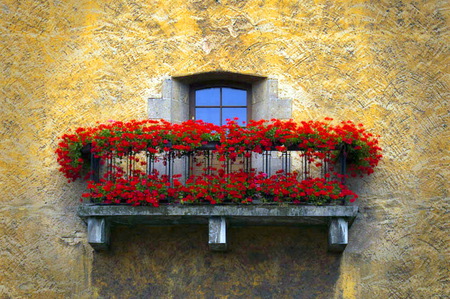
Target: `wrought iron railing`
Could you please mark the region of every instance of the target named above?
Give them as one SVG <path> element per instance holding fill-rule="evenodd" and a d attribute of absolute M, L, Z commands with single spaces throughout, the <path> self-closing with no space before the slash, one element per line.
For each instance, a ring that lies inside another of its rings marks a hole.
<path fill-rule="evenodd" d="M 90 160 L 90 179 L 98 184 L 102 177 L 113 181 L 116 169 L 122 169 L 125 177 L 130 176 L 137 170 L 148 175 L 156 171 L 161 174 L 171 179 L 175 175 L 180 175 L 182 180 L 186 181 L 189 176 L 194 174 L 211 173 L 221 168 L 227 173 L 239 170 L 246 172 L 264 173 L 269 176 L 281 171 L 285 173 L 296 172 L 300 181 L 313 178 L 322 178 L 327 181 L 332 180 L 338 180 L 345 185 L 347 152 L 345 144 L 340 145 L 336 151 L 326 151 L 323 157 L 311 159 L 311 149 L 307 150 L 293 146 L 288 147 L 286 151 L 278 151 L 274 146 L 269 150 L 264 150 L 260 153 L 256 153 L 249 150 L 245 152 L 236 159 L 225 158 L 219 161 L 216 151 L 216 143 L 209 143 L 190 151 L 182 151 L 172 148 L 168 145 L 169 150 L 158 153 L 147 151 L 134 151 L 131 147 L 128 152 L 119 156 L 113 151 L 101 155 L 107 158 L 101 158 L 91 150 L 92 146 L 89 144 L 82 149 L 83 157 Z"/>

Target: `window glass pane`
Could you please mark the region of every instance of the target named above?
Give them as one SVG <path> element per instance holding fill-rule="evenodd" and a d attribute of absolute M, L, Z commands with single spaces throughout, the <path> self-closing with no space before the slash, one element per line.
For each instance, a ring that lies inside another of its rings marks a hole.
<path fill-rule="evenodd" d="M 226 123 L 226 119 L 232 119 L 236 117 L 240 118 L 239 119 L 238 123 L 241 125 L 243 125 L 243 121 L 247 121 L 247 109 L 245 108 L 223 108 L 222 113 L 222 117 L 224 125 Z"/>
<path fill-rule="evenodd" d="M 223 100 L 222 105 L 227 106 L 247 106 L 247 94 L 246 90 L 237 89 L 231 88 L 223 88 L 222 90 L 222 94 Z"/>
<path fill-rule="evenodd" d="M 220 108 L 196 108 L 195 111 L 196 111 L 196 115 L 195 116 L 196 120 L 202 120 L 205 122 L 214 123 L 212 124 L 220 125 Z"/>
<path fill-rule="evenodd" d="M 207 88 L 205 89 L 200 89 L 195 91 L 196 106 L 219 106 L 220 104 L 220 88 Z"/>

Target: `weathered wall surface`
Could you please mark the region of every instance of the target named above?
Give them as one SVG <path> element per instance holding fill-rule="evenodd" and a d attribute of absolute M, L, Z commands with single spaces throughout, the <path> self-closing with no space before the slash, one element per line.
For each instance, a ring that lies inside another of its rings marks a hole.
<path fill-rule="evenodd" d="M 63 298 L 171 296 L 178 298 L 247 297 L 348 298 L 443 298 L 449 296 L 450 256 L 449 247 L 449 138 L 448 121 L 449 5 L 447 1 L 175 1 L 34 1 L 4 0 L 0 7 L 1 156 L 0 163 L 0 298 Z M 75 215 L 82 184 L 68 184 L 58 172 L 54 152 L 58 137 L 72 128 L 110 119 L 123 120 L 146 118 L 147 99 L 161 97 L 161 81 L 170 76 L 218 70 L 256 74 L 278 79 L 280 97 L 294 99 L 294 119 L 322 119 L 327 116 L 361 122 L 376 133 L 381 134 L 385 158 L 375 174 L 355 185 L 361 196 L 359 204 L 361 212 L 350 231 L 350 244 L 341 258 L 325 253 L 325 234 L 319 229 L 233 229 L 232 250 L 229 254 L 212 254 L 206 250 L 206 228 L 196 227 L 116 229 L 113 236 L 114 248 L 110 253 L 97 254 L 85 243 L 86 227 Z"/>
<path fill-rule="evenodd" d="M 114 246 L 109 253 L 95 254 L 92 279 L 95 290 L 100 295 L 110 298 L 222 298 L 331 298 L 334 293 L 334 287 L 340 275 L 338 269 L 341 262 L 340 256 L 335 254 L 325 254 L 327 249 L 327 234 L 324 228 L 307 229 L 301 228 L 277 227 L 271 228 L 257 227 L 231 228 L 228 235 L 232 242 L 231 251 L 224 253 L 215 253 L 208 250 L 208 232 L 206 226 L 178 226 L 161 228 L 137 228 L 132 231 L 127 228 L 118 228 L 113 231 Z"/>

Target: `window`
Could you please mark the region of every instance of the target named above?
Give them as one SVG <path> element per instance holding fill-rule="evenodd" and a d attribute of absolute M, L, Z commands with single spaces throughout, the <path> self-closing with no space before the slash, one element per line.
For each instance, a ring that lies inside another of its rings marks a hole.
<path fill-rule="evenodd" d="M 220 71 L 200 73 L 179 76 L 174 76 L 163 81 L 161 98 L 148 98 L 148 118 L 153 119 L 164 119 L 171 122 L 179 123 L 191 119 L 200 119 L 217 124 L 225 124 L 227 118 L 238 117 L 242 120 L 255 120 L 276 118 L 283 119 L 292 119 L 292 103 L 290 99 L 279 99 L 278 94 L 278 80 L 256 75 L 252 75 Z M 272 166 L 271 170 L 262 163 L 263 159 L 257 157 L 251 160 L 251 167 L 263 172 L 270 173 L 281 167 L 282 159 L 274 155 L 270 158 Z M 191 173 L 188 166 L 192 160 L 186 159 L 190 162 L 174 161 L 174 173 Z M 246 104 L 243 103 L 242 98 L 246 98 Z"/>
<path fill-rule="evenodd" d="M 190 91 L 190 115 L 191 119 L 200 120 L 218 125 L 225 125 L 228 119 L 239 118 L 239 124 L 244 125 L 250 117 L 251 91 L 251 86 L 246 84 L 227 81 L 215 81 L 192 85 Z M 189 173 L 197 175 L 201 174 L 205 169 L 209 172 L 213 169 L 219 169 L 223 163 L 206 151 L 203 155 L 199 155 L 190 158 L 189 165 Z M 250 159 L 238 158 L 234 163 L 230 163 L 226 166 L 228 171 L 235 171 L 241 169 L 249 169 L 251 164 Z"/>
<path fill-rule="evenodd" d="M 250 106 L 251 102 L 250 98 L 251 94 L 251 86 L 232 82 L 214 82 L 198 85 L 198 84 L 191 87 L 190 99 L 190 113 L 191 119 L 201 120 L 219 125 L 225 124 L 227 119 L 239 118 L 240 123 L 246 122 L 250 117 Z"/>

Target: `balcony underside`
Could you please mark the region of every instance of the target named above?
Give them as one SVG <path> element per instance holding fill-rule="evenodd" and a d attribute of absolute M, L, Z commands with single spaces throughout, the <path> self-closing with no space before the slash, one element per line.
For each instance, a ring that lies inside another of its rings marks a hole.
<path fill-rule="evenodd" d="M 99 250 L 108 249 L 109 243 L 110 225 L 151 225 L 155 226 L 201 224 L 209 224 L 209 244 L 211 249 L 217 251 L 223 251 L 227 249 L 228 245 L 226 234 L 227 226 L 240 226 L 247 225 L 251 226 L 264 225 L 306 226 L 311 225 L 317 225 L 328 226 L 329 230 L 328 237 L 330 251 L 342 252 L 348 243 L 348 229 L 358 213 L 358 206 L 314 206 L 257 204 L 247 205 L 162 205 L 156 208 L 143 206 L 135 207 L 124 205 L 109 205 L 83 204 L 78 209 L 78 215 L 88 223 L 88 239 L 93 248 Z"/>

